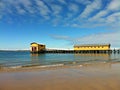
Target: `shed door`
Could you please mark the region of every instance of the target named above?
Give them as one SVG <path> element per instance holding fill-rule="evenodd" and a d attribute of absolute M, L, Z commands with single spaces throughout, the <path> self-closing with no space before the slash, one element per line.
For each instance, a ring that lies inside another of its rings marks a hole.
<path fill-rule="evenodd" d="M 32 47 L 32 51 L 34 52 L 38 50 L 37 49 L 36 47 Z"/>

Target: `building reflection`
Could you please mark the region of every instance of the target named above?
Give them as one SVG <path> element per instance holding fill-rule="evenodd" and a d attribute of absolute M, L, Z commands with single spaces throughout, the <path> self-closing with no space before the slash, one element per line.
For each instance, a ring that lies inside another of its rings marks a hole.
<path fill-rule="evenodd" d="M 74 54 L 75 57 L 85 58 L 83 59 L 87 58 L 85 59 L 91 59 L 96 60 L 94 59 L 99 60 L 110 60 L 111 56 L 111 55 L 106 53 L 104 54 L 105 53 L 99 54 L 92 54 L 88 53 L 90 54 Z"/>
<path fill-rule="evenodd" d="M 75 64 L 85 64 L 85 67 L 89 67 L 89 65 L 92 67 L 96 68 L 100 68 L 98 67 L 105 69 L 103 68 L 108 68 L 110 69 L 112 65 L 111 59 L 112 61 L 112 55 L 110 54 L 104 54 L 106 53 L 102 54 L 104 53 L 100 54 L 92 54 L 88 53 L 90 54 L 69 54 L 65 55 L 61 54 L 64 56 L 62 56 L 58 54 L 31 54 L 31 61 L 32 65 L 39 65 L 50 64 L 50 63 L 55 61 L 60 62 L 65 61 L 63 60 L 67 60 L 67 63 L 71 62 L 75 62 Z"/>
<path fill-rule="evenodd" d="M 34 54 L 31 53 L 31 63 L 34 65 L 41 65 L 44 61 L 45 63 L 45 54 L 36 54 L 38 53 Z"/>
<path fill-rule="evenodd" d="M 88 64 L 85 64 L 85 67 L 91 68 L 89 67 L 94 68 L 106 69 L 110 69 L 112 67 L 112 63 L 108 61 L 112 60 L 111 59 L 111 55 L 106 53 L 107 54 L 103 53 L 101 54 L 77 54 L 73 55 L 76 57 L 74 58 L 79 58 L 83 61 L 85 61 L 85 60 L 89 62 Z"/>
<path fill-rule="evenodd" d="M 31 53 L 31 57 L 37 57 L 41 54 L 36 53 Z"/>

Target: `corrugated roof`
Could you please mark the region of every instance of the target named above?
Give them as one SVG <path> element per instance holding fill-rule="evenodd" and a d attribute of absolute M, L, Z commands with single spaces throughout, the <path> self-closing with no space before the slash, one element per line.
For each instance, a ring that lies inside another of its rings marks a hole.
<path fill-rule="evenodd" d="M 100 46 L 111 45 L 109 44 L 82 44 L 80 45 L 74 45 L 74 47 L 77 46 Z"/>
<path fill-rule="evenodd" d="M 36 42 L 32 42 L 31 45 L 34 44 L 38 44 Z"/>
<path fill-rule="evenodd" d="M 32 44 L 31 42 L 31 46 L 33 44 L 43 45 L 45 44 L 39 44 L 35 42 L 33 42 Z"/>

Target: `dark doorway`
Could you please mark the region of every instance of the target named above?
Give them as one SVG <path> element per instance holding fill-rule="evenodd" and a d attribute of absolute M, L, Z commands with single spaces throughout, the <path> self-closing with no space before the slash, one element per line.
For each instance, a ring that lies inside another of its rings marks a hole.
<path fill-rule="evenodd" d="M 32 47 L 32 51 L 34 52 L 38 49 L 36 47 Z"/>

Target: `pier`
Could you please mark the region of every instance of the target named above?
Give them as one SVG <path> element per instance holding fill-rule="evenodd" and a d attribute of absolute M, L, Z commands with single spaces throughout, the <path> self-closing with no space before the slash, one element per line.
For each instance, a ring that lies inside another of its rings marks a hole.
<path fill-rule="evenodd" d="M 119 54 L 120 53 L 120 49 L 113 49 L 109 48 L 111 47 L 111 44 L 85 44 L 81 45 L 83 44 L 79 45 L 74 45 L 73 50 L 67 50 L 53 49 L 48 49 L 47 50 L 46 45 L 42 44 L 39 44 L 35 42 L 34 42 L 30 44 L 30 52 L 33 53 L 63 53 L 64 54 L 69 53 L 73 53 L 78 54 L 76 53 L 82 54 L 86 54 L 90 53 L 95 54 L 100 54 L 98 53 L 102 54 L 100 53 L 109 54 L 115 53 L 113 54 Z"/>
<path fill-rule="evenodd" d="M 46 50 L 39 52 L 31 52 L 34 53 L 55 53 L 68 54 L 66 53 L 71 54 L 75 54 L 73 53 L 78 54 L 89 54 L 87 53 L 96 54 L 103 54 L 101 53 L 108 54 L 120 54 L 120 50 L 115 49 L 117 50 L 59 50 L 55 49 L 57 50 L 53 49 L 55 50 L 51 49 L 46 49 Z"/>
<path fill-rule="evenodd" d="M 120 50 L 45 50 L 44 54 L 45 53 L 73 53 L 77 54 L 77 53 L 81 54 L 85 53 L 88 54 L 86 53 L 98 54 L 101 53 L 99 54 L 104 53 L 113 54 L 111 53 L 117 54 L 118 53 L 119 55 L 120 51 Z"/>

